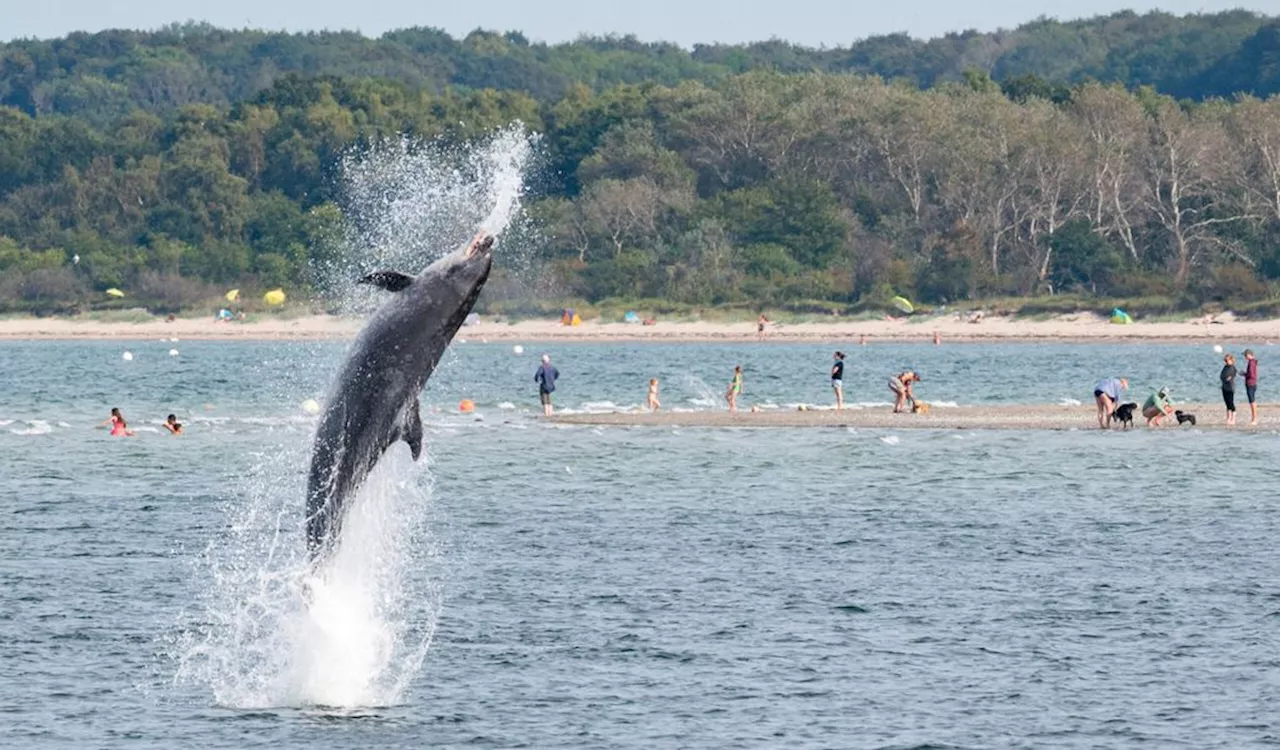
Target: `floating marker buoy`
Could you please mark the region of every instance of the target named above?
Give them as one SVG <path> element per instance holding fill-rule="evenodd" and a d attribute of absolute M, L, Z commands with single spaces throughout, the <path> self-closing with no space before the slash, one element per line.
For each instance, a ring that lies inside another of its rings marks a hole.
<path fill-rule="evenodd" d="M 318 414 L 321 408 L 319 403 L 313 399 L 308 399 L 302 402 L 301 407 L 305 414 Z"/>
<path fill-rule="evenodd" d="M 1216 354 L 1220 354 L 1224 351 L 1222 346 L 1220 345 L 1214 345 L 1213 350 Z"/>
<path fill-rule="evenodd" d="M 121 358 L 125 361 L 133 361 L 133 354 L 128 351 L 124 351 Z"/>
<path fill-rule="evenodd" d="M 172 357 L 176 357 L 179 356 L 179 351 L 176 349 L 170 349 L 168 354 Z"/>
<path fill-rule="evenodd" d="M 519 345 L 515 345 L 513 348 L 513 352 L 518 355 L 523 354 L 524 350 L 523 346 Z"/>
<path fill-rule="evenodd" d="M 470 413 L 474 412 L 475 406 L 473 401 L 469 399 L 463 399 L 458 406 L 461 413 Z"/>

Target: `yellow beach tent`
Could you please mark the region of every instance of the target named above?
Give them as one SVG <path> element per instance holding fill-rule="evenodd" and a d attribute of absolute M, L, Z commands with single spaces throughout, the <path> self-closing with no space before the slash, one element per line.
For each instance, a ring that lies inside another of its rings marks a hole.
<path fill-rule="evenodd" d="M 109 296 L 115 298 L 121 298 L 125 296 L 124 292 L 116 288 L 109 288 L 104 292 Z"/>
<path fill-rule="evenodd" d="M 282 289 L 274 289 L 266 293 L 263 298 L 266 304 L 272 306 L 278 306 L 283 304 L 286 299 L 286 295 Z"/>
<path fill-rule="evenodd" d="M 225 295 L 226 300 L 230 302 L 235 302 L 239 300 L 240 293 L 240 289 L 233 289 L 228 291 Z"/>

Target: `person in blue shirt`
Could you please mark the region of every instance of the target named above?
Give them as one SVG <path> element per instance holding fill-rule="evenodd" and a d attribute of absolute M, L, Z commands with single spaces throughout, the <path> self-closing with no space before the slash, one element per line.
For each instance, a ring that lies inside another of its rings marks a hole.
<path fill-rule="evenodd" d="M 534 379 L 539 385 L 540 398 L 544 411 L 544 416 L 551 416 L 553 412 L 552 398 L 551 394 L 555 391 L 556 381 L 560 375 L 558 371 L 551 363 L 549 355 L 544 354 L 541 359 L 542 363 L 535 374 Z"/>
<path fill-rule="evenodd" d="M 1128 388 L 1128 380 L 1124 378 L 1109 378 L 1098 382 L 1095 386 L 1094 394 L 1098 409 L 1097 414 L 1100 429 L 1109 429 L 1112 416 L 1124 390 Z"/>

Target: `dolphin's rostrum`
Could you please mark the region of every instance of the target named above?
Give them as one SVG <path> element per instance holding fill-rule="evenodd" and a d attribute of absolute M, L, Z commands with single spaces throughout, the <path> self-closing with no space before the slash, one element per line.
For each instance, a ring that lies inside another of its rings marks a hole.
<path fill-rule="evenodd" d="M 466 247 L 433 263 L 416 277 L 392 271 L 378 271 L 360 279 L 394 293 L 362 328 L 330 393 L 315 436 L 307 489 L 306 522 L 307 544 L 313 561 L 331 551 L 339 535 L 347 504 L 389 446 L 402 439 L 407 442 L 415 461 L 421 455 L 423 436 L 418 397 L 451 340 L 471 310 L 491 271 L 493 236 L 482 230 Z"/>

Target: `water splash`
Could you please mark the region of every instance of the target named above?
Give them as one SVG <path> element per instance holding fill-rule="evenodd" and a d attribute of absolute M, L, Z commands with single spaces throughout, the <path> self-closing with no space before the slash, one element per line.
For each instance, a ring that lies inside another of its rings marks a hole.
<path fill-rule="evenodd" d="M 443 600 L 444 560 L 433 534 L 431 475 L 422 463 L 413 463 L 406 446 L 397 442 L 386 452 L 348 507 L 342 535 L 330 561 L 315 571 L 306 556 L 303 531 L 305 467 L 310 455 L 306 445 L 295 441 L 253 458 L 254 469 L 227 508 L 230 529 L 213 540 L 196 565 L 202 596 L 187 613 L 176 648 L 177 680 L 208 687 L 219 705 L 241 708 L 321 706 L 345 709 L 398 704 L 425 661 Z M 479 226 L 499 236 L 520 220 L 524 170 L 530 161 L 534 140 L 518 125 L 472 147 L 417 144 L 404 140 L 351 156 L 343 166 L 349 233 L 342 252 L 332 257 L 326 269 L 338 295 L 352 310 L 372 306 L 352 282 L 361 272 L 380 267 L 418 269 L 467 240 Z M 318 367 L 317 350 L 298 350 L 291 367 Z M 282 403 L 297 403 L 309 393 L 277 393 Z"/>
<path fill-rule="evenodd" d="M 481 228 L 499 237 L 496 252 L 504 265 L 523 265 L 524 261 L 502 237 L 517 232 L 524 224 L 525 177 L 531 165 L 538 139 L 517 122 L 477 144 L 461 145 L 404 138 L 386 141 L 348 154 L 342 165 L 345 214 L 348 224 L 340 247 L 314 268 L 321 289 L 347 312 L 368 312 L 381 298 L 375 290 L 354 284 L 359 277 L 373 270 L 392 269 L 413 274 L 466 242 Z"/>

